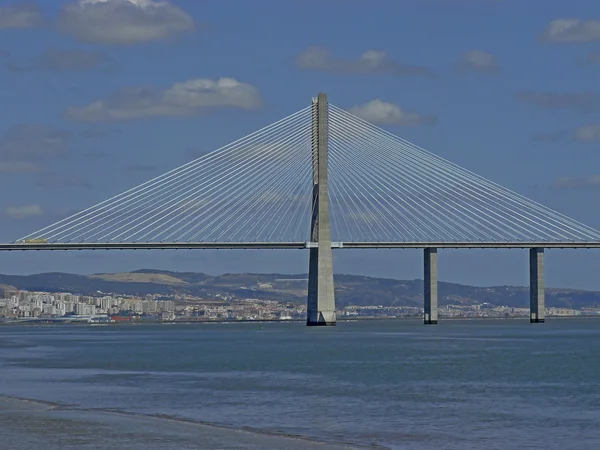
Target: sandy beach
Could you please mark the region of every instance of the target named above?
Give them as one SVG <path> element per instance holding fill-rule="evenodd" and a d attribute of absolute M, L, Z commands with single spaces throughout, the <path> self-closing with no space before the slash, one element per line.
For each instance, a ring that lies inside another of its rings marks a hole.
<path fill-rule="evenodd" d="M 52 449 L 94 449 L 117 448 L 140 449 L 285 449 L 297 450 L 328 449 L 336 450 L 361 448 L 353 446 L 322 442 L 308 438 L 273 434 L 256 430 L 236 429 L 220 426 L 181 420 L 175 418 L 152 416 L 111 411 L 81 409 L 75 406 L 10 397 L 0 397 L 0 441 L 4 450 L 41 448 Z"/>

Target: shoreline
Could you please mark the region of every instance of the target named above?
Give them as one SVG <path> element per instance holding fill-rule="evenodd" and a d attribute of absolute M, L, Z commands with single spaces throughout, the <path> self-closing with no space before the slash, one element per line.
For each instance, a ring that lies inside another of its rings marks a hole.
<path fill-rule="evenodd" d="M 301 323 L 305 323 L 305 319 L 288 319 L 282 320 L 278 319 L 244 320 L 212 320 L 208 321 L 194 320 L 173 320 L 169 321 L 155 320 L 126 321 L 118 322 L 93 322 L 56 320 L 48 319 L 48 321 L 42 320 L 8 321 L 0 320 L 0 326 L 45 326 L 50 325 L 73 326 L 120 326 L 143 325 L 179 325 L 238 324 L 254 324 L 275 323 L 280 324 L 291 323 L 296 324 Z M 357 317 L 351 318 L 337 319 L 337 323 L 350 323 L 372 321 L 405 321 L 422 322 L 422 317 Z M 528 320 L 529 316 L 499 317 L 454 317 L 440 317 L 438 321 L 443 322 L 467 320 L 469 321 L 514 320 Z M 546 323 L 550 320 L 567 320 L 578 319 L 589 320 L 600 319 L 600 315 L 580 315 L 578 316 L 546 316 Z"/>
<path fill-rule="evenodd" d="M 87 408 L 76 405 L 50 401 L 5 395 L 0 395 L 0 417 L 11 414 L 22 415 L 44 416 L 75 422 L 101 422 L 117 418 L 127 426 L 127 419 L 136 422 L 142 422 L 153 427 L 155 431 L 161 431 L 154 422 L 172 425 L 185 431 L 199 434 L 198 438 L 216 439 L 224 435 L 231 440 L 230 445 L 234 448 L 245 443 L 256 439 L 265 441 L 263 445 L 275 445 L 267 448 L 283 448 L 318 449 L 364 449 L 369 448 L 374 449 L 389 450 L 388 447 L 376 444 L 370 445 L 363 445 L 341 441 L 335 442 L 312 436 L 281 432 L 244 426 L 238 427 L 206 421 L 173 416 L 165 414 L 139 413 L 137 412 L 97 408 Z M 295 444 L 295 447 L 287 447 Z"/>

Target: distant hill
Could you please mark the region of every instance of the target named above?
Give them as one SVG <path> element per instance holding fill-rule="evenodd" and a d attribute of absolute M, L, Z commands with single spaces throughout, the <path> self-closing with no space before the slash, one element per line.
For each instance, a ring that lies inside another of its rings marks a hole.
<path fill-rule="evenodd" d="M 212 276 L 201 273 L 144 270 L 126 273 L 83 275 L 60 273 L 48 273 L 25 276 L 0 275 L 0 291 L 10 287 L 30 291 L 69 292 L 82 295 L 96 295 L 103 293 L 144 296 L 150 294 L 166 295 L 189 295 L 209 299 L 219 295 L 234 299 L 249 298 L 289 301 L 300 303 L 306 300 L 307 275 L 265 274 L 227 274 Z M 422 280 L 399 280 L 349 275 L 335 275 L 337 307 L 352 305 L 403 305 L 422 306 Z M 439 282 L 440 304 L 470 304 L 486 302 L 495 305 L 526 307 L 529 303 L 528 288 L 511 286 L 481 287 Z M 600 292 L 569 289 L 548 288 L 546 306 L 575 308 L 600 306 Z"/>

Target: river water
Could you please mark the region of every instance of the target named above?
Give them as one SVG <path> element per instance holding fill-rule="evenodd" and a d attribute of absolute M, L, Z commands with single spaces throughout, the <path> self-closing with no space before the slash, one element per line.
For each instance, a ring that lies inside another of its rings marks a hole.
<path fill-rule="evenodd" d="M 0 326 L 0 448 L 32 448 L 43 444 L 47 448 L 287 448 L 498 449 L 600 449 L 600 319 L 557 319 L 533 326 L 523 320 L 446 320 L 435 326 L 424 326 L 418 320 L 343 322 L 334 328 L 309 328 L 297 323 L 237 324 L 58 326 Z"/>

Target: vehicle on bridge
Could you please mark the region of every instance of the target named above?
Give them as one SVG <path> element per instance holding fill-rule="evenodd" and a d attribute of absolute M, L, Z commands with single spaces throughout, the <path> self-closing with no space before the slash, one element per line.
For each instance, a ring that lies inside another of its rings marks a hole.
<path fill-rule="evenodd" d="M 20 243 L 27 244 L 47 244 L 49 243 L 48 239 L 40 238 L 27 238 L 29 239 L 24 239 L 20 241 Z"/>

